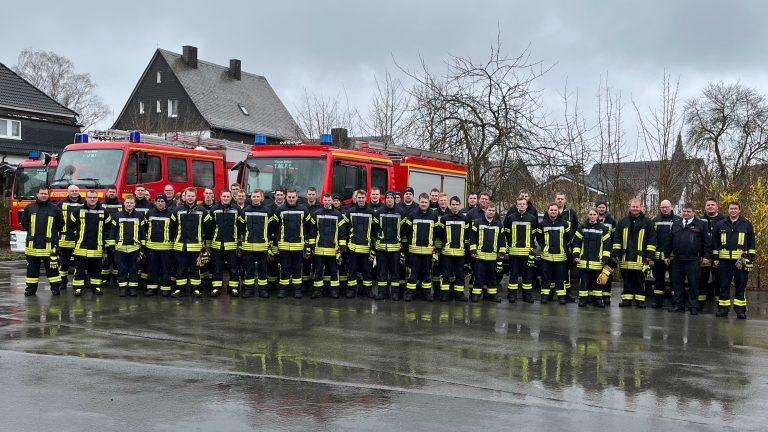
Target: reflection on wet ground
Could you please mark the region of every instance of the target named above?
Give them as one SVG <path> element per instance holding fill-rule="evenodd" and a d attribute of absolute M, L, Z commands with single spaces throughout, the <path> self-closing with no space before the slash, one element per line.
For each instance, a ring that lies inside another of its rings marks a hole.
<path fill-rule="evenodd" d="M 653 310 L 583 309 L 554 305 L 373 302 L 369 300 L 282 300 L 226 299 L 196 301 L 149 298 L 119 299 L 113 292 L 96 299 L 53 297 L 43 290 L 36 298 L 23 298 L 23 271 L 0 269 L 0 355 L 8 366 L 0 375 L 0 384 L 21 394 L 39 394 L 74 400 L 66 409 L 80 414 L 74 424 L 85 427 L 96 423 L 82 412 L 126 418 L 125 426 L 149 430 L 171 430 L 187 427 L 222 430 L 250 428 L 388 430 L 392 428 L 434 430 L 503 427 L 511 422 L 549 430 L 567 422 L 574 430 L 644 430 L 761 429 L 766 419 L 763 408 L 767 400 L 768 304 L 752 295 L 749 321 L 715 319 L 712 315 L 692 316 Z M 109 405 L 83 403 L 101 395 L 134 401 L 118 415 Z M 130 412 L 154 413 L 154 422 L 139 422 Z M 34 416 L 41 428 L 56 424 L 56 417 Z M 25 410 L 3 411 L 22 426 Z M 200 404 L 192 416 L 183 415 L 189 403 Z"/>

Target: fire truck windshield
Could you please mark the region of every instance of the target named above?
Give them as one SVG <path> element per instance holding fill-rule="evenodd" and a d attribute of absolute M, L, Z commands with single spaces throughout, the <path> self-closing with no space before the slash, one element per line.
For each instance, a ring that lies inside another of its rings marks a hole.
<path fill-rule="evenodd" d="M 246 179 L 244 187 L 249 191 L 259 188 L 270 194 L 277 188 L 281 186 L 285 188 L 296 188 L 300 195 L 304 194 L 308 187 L 322 188 L 327 161 L 326 157 L 249 157 L 246 162 Z"/>
<path fill-rule="evenodd" d="M 38 188 L 47 184 L 47 178 L 48 168 L 44 166 L 40 167 L 29 167 L 16 169 L 15 177 L 14 198 L 19 199 L 34 199 Z"/>
<path fill-rule="evenodd" d="M 124 151 L 117 149 L 86 149 L 82 150 L 71 150 L 63 152 L 58 164 L 51 186 L 57 188 L 66 187 L 72 184 L 80 186 L 98 188 L 114 184 L 121 165 Z"/>

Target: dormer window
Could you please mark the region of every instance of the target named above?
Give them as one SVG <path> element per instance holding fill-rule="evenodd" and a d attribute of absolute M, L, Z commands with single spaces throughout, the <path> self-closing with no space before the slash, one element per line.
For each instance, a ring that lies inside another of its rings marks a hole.
<path fill-rule="evenodd" d="M 157 71 L 156 74 L 156 83 L 158 83 L 158 84 L 162 82 L 162 76 L 161 71 Z"/>

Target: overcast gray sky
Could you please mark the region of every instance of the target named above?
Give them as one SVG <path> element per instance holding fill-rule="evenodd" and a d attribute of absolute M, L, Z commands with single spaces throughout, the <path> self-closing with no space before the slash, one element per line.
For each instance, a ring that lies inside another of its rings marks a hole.
<path fill-rule="evenodd" d="M 365 111 L 375 75 L 396 70 L 392 58 L 405 65 L 413 65 L 420 55 L 435 65 L 448 54 L 484 58 L 500 27 L 505 48 L 512 54 L 530 45 L 532 58 L 556 66 L 540 81 L 547 101 L 555 101 L 567 78 L 570 89 L 578 88 L 585 110 L 593 105 L 599 78 L 608 72 L 612 85 L 622 90 L 629 111 L 631 98 L 642 104 L 654 102 L 664 69 L 681 78 L 681 97 L 693 96 L 710 80 L 738 80 L 768 93 L 766 66 L 768 1 L 545 1 L 367 1 L 175 1 L 86 2 L 56 1 L 14 2 L 10 19 L 4 19 L 0 32 L 0 62 L 13 66 L 19 51 L 26 47 L 55 51 L 72 59 L 79 71 L 92 73 L 101 95 L 117 115 L 157 46 L 178 52 L 185 43 L 199 47 L 199 58 L 225 65 L 230 58 L 241 58 L 244 71 L 265 75 L 292 113 L 304 89 L 332 96 L 346 93 L 352 103 Z"/>

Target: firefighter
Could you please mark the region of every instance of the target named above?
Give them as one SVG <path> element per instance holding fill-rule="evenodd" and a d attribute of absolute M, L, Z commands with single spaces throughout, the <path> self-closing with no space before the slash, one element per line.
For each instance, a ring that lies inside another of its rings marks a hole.
<path fill-rule="evenodd" d="M 670 253 L 672 240 L 671 231 L 673 223 L 680 218 L 672 212 L 672 203 L 668 200 L 662 200 L 659 205 L 659 214 L 652 219 L 656 232 L 657 248 L 654 257 L 652 272 L 654 280 L 653 287 L 654 303 L 651 307 L 657 309 L 663 307 L 666 283 L 666 278 L 669 271 L 668 261 L 667 259 Z"/>
<path fill-rule="evenodd" d="M 565 305 L 568 301 L 568 295 L 566 287 L 566 282 L 568 275 L 567 248 L 572 240 L 569 227 L 573 225 L 565 219 L 568 215 L 562 211 L 558 203 L 554 202 L 548 206 L 547 213 L 542 221 L 537 240 L 541 248 L 541 269 L 542 273 L 541 302 L 546 303 L 556 295 L 560 304 Z"/>
<path fill-rule="evenodd" d="M 629 201 L 629 214 L 618 223 L 614 232 L 612 256 L 619 264 L 624 286 L 619 307 L 628 307 L 635 303 L 636 307 L 645 309 L 645 294 L 644 287 L 645 275 L 649 270 L 649 264 L 653 258 L 657 248 L 656 231 L 651 221 L 645 217 L 640 200 L 635 198 Z"/>
<path fill-rule="evenodd" d="M 146 218 L 147 212 L 154 207 L 151 201 L 149 192 L 143 184 L 137 184 L 134 189 L 134 195 L 136 204 L 135 207 L 135 211 L 141 214 Z M 147 288 L 148 274 L 148 262 L 144 260 L 138 263 L 139 277 L 139 290 L 144 292 Z M 170 212 L 173 212 L 173 206 L 172 201 L 167 201 L 166 206 Z"/>
<path fill-rule="evenodd" d="M 372 286 L 372 263 L 375 251 L 371 247 L 375 237 L 374 228 L 374 222 L 375 212 L 366 204 L 366 192 L 359 189 L 356 193 L 355 204 L 344 214 L 349 224 L 349 237 L 347 245 L 348 255 L 348 277 L 346 297 L 351 299 L 356 295 L 373 297 Z M 362 289 L 358 291 L 358 273 L 361 277 Z"/>
<path fill-rule="evenodd" d="M 293 283 L 294 298 L 298 299 L 302 298 L 301 283 L 301 272 L 303 253 L 308 243 L 306 235 L 309 223 L 309 213 L 305 206 L 298 204 L 298 195 L 296 189 L 291 188 L 286 192 L 285 203 L 276 210 L 276 217 L 278 229 L 275 240 L 279 255 L 280 269 L 280 274 L 278 298 L 285 298 L 289 289 Z"/>
<path fill-rule="evenodd" d="M 718 222 L 713 231 L 712 238 L 714 258 L 714 267 L 718 269 L 720 286 L 717 317 L 727 317 L 731 304 L 739 319 L 746 319 L 746 313 L 747 301 L 745 292 L 748 280 L 748 273 L 751 268 L 756 257 L 755 234 L 751 222 L 741 216 L 741 210 L 739 202 L 731 202 L 728 206 L 728 218 Z M 732 281 L 735 287 L 733 299 L 731 302 L 730 289 Z"/>
<path fill-rule="evenodd" d="M 273 194 L 274 198 L 271 204 L 273 212 L 276 212 L 281 206 L 285 205 L 286 191 L 282 186 L 276 188 Z"/>
<path fill-rule="evenodd" d="M 490 194 L 486 192 L 480 192 L 478 195 L 478 202 L 476 206 L 467 212 L 468 219 L 471 223 L 476 220 L 481 219 L 490 201 Z"/>
<path fill-rule="evenodd" d="M 434 210 L 438 208 L 439 204 L 439 198 L 440 190 L 436 188 L 432 188 L 429 194 L 430 208 Z"/>
<path fill-rule="evenodd" d="M 408 246 L 408 254 L 410 258 L 410 274 L 407 281 L 404 301 L 410 301 L 416 296 L 418 283 L 420 282 L 425 301 L 433 301 L 433 296 L 431 288 L 431 272 L 433 265 L 433 257 L 436 253 L 435 230 L 438 222 L 436 214 L 429 207 L 429 195 L 422 193 L 419 197 L 418 209 L 412 211 L 406 215 L 402 230 L 403 237 Z"/>
<path fill-rule="evenodd" d="M 44 266 L 46 276 L 50 285 L 52 295 L 59 295 L 62 277 L 59 271 L 57 253 L 58 234 L 64 225 L 61 209 L 49 201 L 49 191 L 47 187 L 40 187 L 36 193 L 36 201 L 26 206 L 21 217 L 21 225 L 27 233 L 25 252 L 27 263 L 26 283 L 25 296 L 34 296 L 37 290 L 40 276 L 40 265 Z"/>
<path fill-rule="evenodd" d="M 591 303 L 597 307 L 604 308 L 602 291 L 597 282 L 598 277 L 610 259 L 612 244 L 612 240 L 610 230 L 598 220 L 597 209 L 591 208 L 588 212 L 588 217 L 584 224 L 579 227 L 574 236 L 572 248 L 572 253 L 576 267 L 580 270 L 579 307 L 584 307 Z"/>
<path fill-rule="evenodd" d="M 706 301 L 716 301 L 720 289 L 718 269 L 713 268 L 711 261 L 709 264 L 702 263 L 701 268 L 701 273 L 699 281 L 699 312 L 701 312 Z M 715 226 L 726 217 L 719 213 L 719 203 L 715 198 L 709 197 L 705 202 L 704 214 L 700 219 L 707 224 L 708 231 L 711 238 Z"/>
<path fill-rule="evenodd" d="M 400 205 L 401 210 L 404 216 L 407 217 L 411 211 L 417 210 L 419 206 L 414 200 L 414 190 L 411 186 L 404 188 L 403 195 L 403 199 Z"/>
<path fill-rule="evenodd" d="M 463 207 L 462 213 L 466 214 L 470 211 L 477 206 L 478 196 L 476 193 L 472 193 L 468 195 L 467 200 L 467 205 L 464 209 Z"/>
<path fill-rule="evenodd" d="M 563 213 L 563 219 L 567 222 L 569 238 L 573 239 L 574 236 L 579 227 L 579 221 L 577 213 L 572 208 L 568 206 L 567 199 L 567 195 L 563 192 L 557 192 L 555 195 L 555 202 L 558 206 L 560 212 Z M 573 262 L 571 258 L 571 250 L 569 245 L 566 245 L 566 254 L 569 258 L 566 267 L 566 276 L 564 284 L 566 292 L 566 300 L 570 302 L 575 301 L 575 298 L 571 294 Z"/>
<path fill-rule="evenodd" d="M 390 297 L 395 301 L 399 301 L 401 296 L 399 279 L 401 255 L 404 262 L 404 253 L 401 244 L 401 231 L 403 220 L 402 210 L 397 206 L 394 191 L 386 191 L 384 204 L 376 214 L 375 219 L 377 236 L 374 242 L 375 246 L 378 268 L 378 289 L 376 300 L 383 300 Z"/>
<path fill-rule="evenodd" d="M 438 255 L 438 259 L 435 263 L 432 274 L 432 280 L 433 296 L 440 296 L 442 301 L 442 279 L 444 262 L 443 264 L 443 254 Z M 431 207 L 436 214 L 439 222 L 449 211 L 449 200 L 446 193 L 442 192 L 438 192 L 437 202 L 437 206 L 433 208 Z"/>
<path fill-rule="evenodd" d="M 305 291 L 310 289 L 313 285 L 313 257 L 309 257 L 303 260 L 302 269 L 302 286 Z M 317 189 L 311 186 L 307 188 L 304 204 L 310 214 L 323 208 L 323 204 L 318 200 L 317 193 Z"/>
<path fill-rule="evenodd" d="M 113 222 L 115 260 L 118 270 L 119 297 L 124 297 L 128 295 L 134 298 L 137 294 L 138 284 L 138 259 L 141 247 L 145 244 L 146 235 L 145 216 L 135 210 L 135 198 L 131 195 L 124 198 L 124 209 L 119 211 L 114 217 Z"/>
<path fill-rule="evenodd" d="M 340 249 L 347 246 L 347 218 L 338 209 L 334 208 L 332 194 L 324 194 L 322 198 L 323 207 L 310 213 L 310 221 L 308 235 L 308 246 L 305 250 L 304 257 L 313 257 L 314 272 L 312 298 L 313 300 L 322 296 L 325 278 L 329 279 L 331 297 L 335 299 L 339 298 L 340 283 L 338 265 L 340 258 Z"/>
<path fill-rule="evenodd" d="M 169 207 L 172 212 L 177 202 L 177 197 L 174 186 L 171 184 L 166 184 L 163 189 L 163 194 L 166 199 L 166 206 Z"/>
<path fill-rule="evenodd" d="M 73 222 L 77 238 L 73 252 L 75 272 L 72 282 L 75 296 L 80 296 L 87 284 L 95 295 L 102 295 L 101 267 L 105 245 L 111 232 L 112 220 L 111 216 L 101 205 L 98 201 L 98 193 L 94 190 L 87 190 L 86 195 L 86 204 L 76 211 L 70 212 L 69 219 Z"/>
<path fill-rule="evenodd" d="M 486 288 L 486 299 L 499 303 L 501 299 L 498 294 L 497 266 L 506 259 L 507 247 L 504 232 L 504 228 L 500 219 L 496 217 L 496 208 L 494 203 L 489 201 L 486 206 L 482 217 L 474 222 L 471 228 L 470 249 L 472 256 L 475 260 L 475 275 L 471 298 L 473 302 L 479 301 L 484 287 Z"/>
<path fill-rule="evenodd" d="M 441 253 L 442 278 L 440 286 L 440 300 L 444 302 L 449 299 L 452 285 L 455 300 L 466 302 L 464 264 L 467 247 L 471 237 L 470 225 L 465 214 L 461 212 L 461 199 L 454 195 L 450 200 L 450 206 L 445 214 L 440 219 L 437 236 L 443 246 Z"/>
<path fill-rule="evenodd" d="M 377 212 L 383 209 L 384 204 L 381 200 L 381 188 L 374 186 L 371 188 L 370 199 L 370 205 L 371 209 Z"/>
<path fill-rule="evenodd" d="M 608 211 L 607 202 L 605 201 L 597 201 L 595 204 L 598 214 L 598 221 L 608 228 L 612 239 L 617 223 L 616 221 Z M 608 276 L 607 282 L 602 286 L 603 296 L 603 302 L 605 306 L 610 306 L 611 296 L 611 291 L 613 279 L 613 274 Z"/>
<path fill-rule="evenodd" d="M 229 296 L 235 297 L 239 296 L 239 264 L 237 255 L 240 238 L 242 210 L 232 200 L 232 193 L 228 190 L 223 190 L 220 194 L 220 202 L 212 207 L 209 214 L 212 220 L 210 224 L 209 245 L 212 251 L 213 273 L 211 297 L 218 297 L 223 288 L 225 267 L 229 272 L 228 288 Z"/>
<path fill-rule="evenodd" d="M 106 250 L 106 260 L 102 266 L 102 278 L 104 285 L 115 287 L 117 286 L 117 274 L 118 272 L 115 261 L 115 253 L 114 244 L 110 241 L 109 246 Z M 106 195 L 102 203 L 102 207 L 108 211 L 114 221 L 117 213 L 123 209 L 123 205 L 118 198 L 117 193 L 117 189 L 113 184 L 107 187 Z M 110 239 L 115 236 L 110 235 Z"/>
<path fill-rule="evenodd" d="M 685 312 L 688 303 L 691 315 L 697 315 L 699 311 L 699 278 L 701 274 L 701 263 L 710 264 L 712 249 L 710 233 L 706 222 L 695 217 L 695 212 L 692 204 L 686 203 L 683 207 L 681 218 L 675 220 L 672 227 L 669 254 L 665 256 L 665 265 L 670 268 L 674 294 L 674 307 L 669 311 L 680 312 Z M 687 294 L 684 283 L 687 279 L 689 289 Z"/>
<path fill-rule="evenodd" d="M 183 203 L 172 210 L 171 217 L 171 222 L 175 227 L 175 236 L 173 248 L 176 264 L 176 286 L 170 297 L 179 298 L 188 295 L 191 287 L 194 297 L 202 297 L 200 273 L 197 264 L 197 259 L 203 250 L 206 242 L 206 234 L 210 232 L 211 217 L 207 211 L 196 202 L 196 190 L 193 186 L 183 190 Z"/>
<path fill-rule="evenodd" d="M 274 213 L 270 207 L 264 204 L 264 191 L 256 188 L 251 194 L 251 204 L 247 206 L 240 216 L 243 232 L 243 238 L 241 243 L 244 278 L 244 285 L 243 298 L 253 297 L 257 285 L 259 298 L 269 298 L 268 288 L 267 269 L 270 258 L 269 253 L 270 246 L 274 241 L 276 226 Z"/>
<path fill-rule="evenodd" d="M 71 220 L 70 215 L 78 211 L 86 203 L 83 198 L 77 185 L 69 185 L 67 189 L 67 197 L 63 200 L 59 202 L 58 206 L 61 212 L 64 223 L 60 233 L 58 244 L 60 275 L 62 279 L 61 285 L 61 289 L 66 289 L 76 240 L 75 222 Z"/>
<path fill-rule="evenodd" d="M 172 211 L 167 207 L 168 201 L 164 194 L 160 194 L 156 197 L 154 208 L 146 212 L 146 241 L 148 273 L 147 296 L 153 296 L 159 288 L 162 297 L 168 297 L 171 293 L 171 277 L 173 270 L 173 240 L 175 233 L 175 228 L 171 221 Z"/>
<path fill-rule="evenodd" d="M 212 283 L 212 274 L 213 264 L 211 260 L 209 260 L 200 268 L 201 280 L 201 286 L 202 292 L 211 292 L 213 288 Z M 208 212 L 210 213 L 210 211 L 216 203 L 214 190 L 210 188 L 205 188 L 203 194 L 203 201 L 200 205 Z M 168 202 L 168 205 L 173 206 L 173 202 Z"/>
<path fill-rule="evenodd" d="M 528 211 L 528 200 L 521 194 L 516 201 L 515 211 L 508 214 L 503 222 L 508 248 L 509 276 L 508 301 L 513 304 L 516 300 L 516 293 L 521 286 L 518 280 L 522 281 L 523 302 L 530 303 L 534 302 L 532 294 L 533 269 L 531 264 L 535 259 L 534 242 L 539 232 L 538 216 Z"/>

